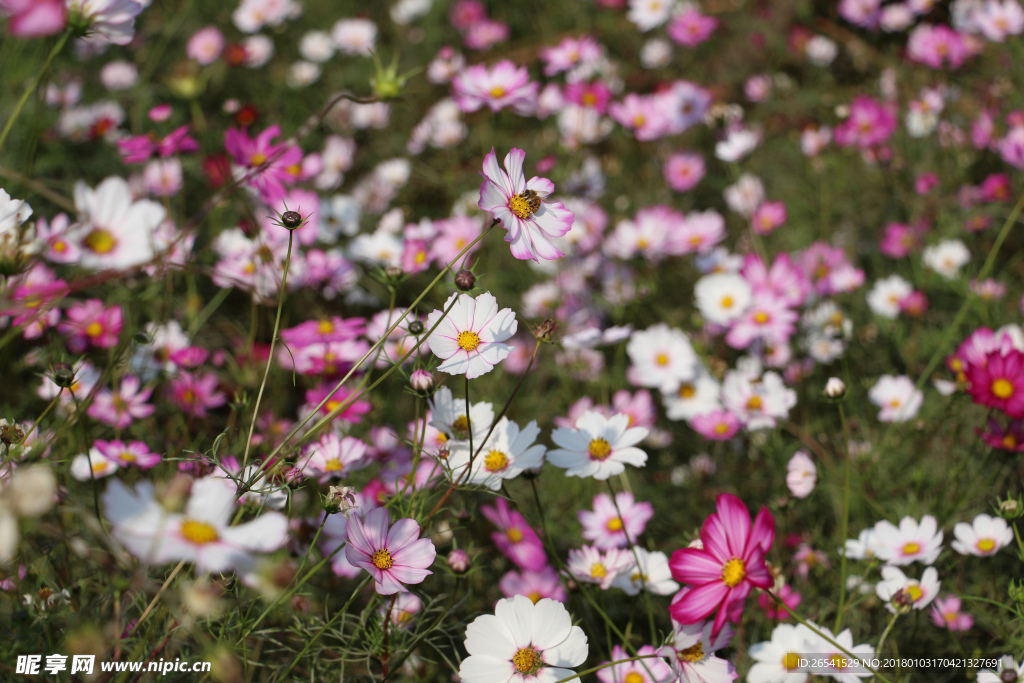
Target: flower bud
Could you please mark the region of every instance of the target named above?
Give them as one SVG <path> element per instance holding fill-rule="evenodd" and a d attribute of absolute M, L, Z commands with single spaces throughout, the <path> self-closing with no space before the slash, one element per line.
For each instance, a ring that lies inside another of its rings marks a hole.
<path fill-rule="evenodd" d="M 294 230 L 300 227 L 303 223 L 303 218 L 299 212 L 293 211 L 285 211 L 281 217 L 281 222 L 284 227 L 289 230 Z"/>
<path fill-rule="evenodd" d="M 5 419 L 0 419 L 0 441 L 6 446 L 16 445 L 21 443 L 24 438 L 24 432 L 16 422 L 12 423 Z"/>
<path fill-rule="evenodd" d="M 470 557 L 466 551 L 461 549 L 453 549 L 448 556 L 447 563 L 452 572 L 458 575 L 463 575 L 468 571 L 471 565 Z"/>
<path fill-rule="evenodd" d="M 52 378 L 55 384 L 59 387 L 66 389 L 70 388 L 74 383 L 74 372 L 72 368 L 69 364 L 61 362 L 53 365 L 52 370 Z"/>
<path fill-rule="evenodd" d="M 430 372 L 421 369 L 413 372 L 410 378 L 410 384 L 415 391 L 423 393 L 428 392 L 434 387 L 434 377 Z"/>
<path fill-rule="evenodd" d="M 474 288 L 476 281 L 476 277 L 471 271 L 463 269 L 458 272 L 455 277 L 455 284 L 458 289 L 462 291 L 469 291 Z"/>
<path fill-rule="evenodd" d="M 356 488 L 345 486 L 331 486 L 327 495 L 323 499 L 322 504 L 322 508 L 329 514 L 341 513 L 344 517 L 348 518 L 350 511 L 357 507 L 355 496 Z"/>
<path fill-rule="evenodd" d="M 553 336 L 558 326 L 556 322 L 550 319 L 546 319 L 535 329 L 534 334 L 535 338 L 542 342 L 548 343 L 553 340 Z"/>
<path fill-rule="evenodd" d="M 913 608 L 914 600 L 909 591 L 905 588 L 900 590 L 892 597 L 891 601 L 898 614 L 908 614 Z"/>
<path fill-rule="evenodd" d="M 419 320 L 414 320 L 408 324 L 408 329 L 409 333 L 417 336 L 423 333 L 425 329 L 423 322 Z"/>
<path fill-rule="evenodd" d="M 998 511 L 1000 516 L 1009 521 L 1015 520 L 1021 516 L 1022 512 L 1022 507 L 1019 501 L 1015 499 L 1008 499 L 1000 502 Z"/>
<path fill-rule="evenodd" d="M 846 387 L 844 382 L 840 379 L 836 377 L 832 377 L 827 380 L 824 392 L 827 397 L 833 399 L 837 399 L 841 398 L 845 395 Z"/>

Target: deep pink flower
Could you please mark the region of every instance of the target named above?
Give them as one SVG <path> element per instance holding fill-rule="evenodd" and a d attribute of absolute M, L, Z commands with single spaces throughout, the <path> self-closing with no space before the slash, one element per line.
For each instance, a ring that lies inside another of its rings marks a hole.
<path fill-rule="evenodd" d="M 672 618 L 683 624 L 698 623 L 716 611 L 712 632 L 715 636 L 721 631 L 727 618 L 736 621 L 735 606 L 743 601 L 754 587 L 766 589 L 773 585 L 773 579 L 765 563 L 765 557 L 774 539 L 775 527 L 773 515 L 763 506 L 751 526 L 749 511 L 740 499 L 730 494 L 720 494 L 716 501 L 717 512 L 709 515 L 702 526 L 700 534 L 703 548 L 685 548 L 674 551 L 669 563 L 673 579 L 693 587 L 683 598 L 672 604 L 669 609 Z"/>
<path fill-rule="evenodd" d="M 886 225 L 884 235 L 878 248 L 882 254 L 891 258 L 898 259 L 906 257 L 910 253 L 918 251 L 921 247 L 923 234 L 926 230 L 925 226 L 919 224 L 915 225 L 908 225 L 894 222 Z"/>
<path fill-rule="evenodd" d="M 612 94 L 607 85 L 601 81 L 588 82 L 576 81 L 566 85 L 563 94 L 566 100 L 584 107 L 592 108 L 601 114 L 605 113 Z"/>
<path fill-rule="evenodd" d="M 765 201 L 756 209 L 752 218 L 751 228 L 754 233 L 762 235 L 768 235 L 786 222 L 788 216 L 785 203 L 781 201 Z"/>
<path fill-rule="evenodd" d="M 73 353 L 82 353 L 90 346 L 101 348 L 112 348 L 116 346 L 122 327 L 122 312 L 120 307 L 115 305 L 105 309 L 102 300 L 92 299 L 72 306 L 65 312 L 66 320 L 60 323 L 58 329 L 61 333 L 69 335 L 68 346 Z"/>
<path fill-rule="evenodd" d="M 968 390 L 973 400 L 977 403 L 1001 410 L 1014 419 L 1024 418 L 1024 353 L 1013 348 L 1001 353 L 995 350 L 987 354 L 984 365 L 970 365 L 967 369 L 966 375 L 969 383 Z"/>
<path fill-rule="evenodd" d="M 378 507 L 368 512 L 361 521 L 355 514 L 348 520 L 345 554 L 349 563 L 368 571 L 374 580 L 377 594 L 388 595 L 408 591 L 404 584 L 419 584 L 432 572 L 427 569 L 434 562 L 436 551 L 430 538 L 419 538 L 421 530 L 417 522 L 410 518 L 399 519 L 392 527 L 387 509 Z"/>
<path fill-rule="evenodd" d="M 155 412 L 155 407 L 147 402 L 152 394 L 152 388 L 142 388 L 139 379 L 133 375 L 126 375 L 120 382 L 116 392 L 106 388 L 99 390 L 88 409 L 87 414 L 98 421 L 109 425 L 117 429 L 125 429 L 136 419 L 142 419 L 151 415 Z"/>
<path fill-rule="evenodd" d="M 669 156 L 662 169 L 663 175 L 670 188 L 678 192 L 685 192 L 696 186 L 705 175 L 705 163 L 703 158 L 699 153 L 681 152 Z"/>
<path fill-rule="evenodd" d="M 511 509 L 505 499 L 498 497 L 495 506 L 482 505 L 480 511 L 487 519 L 499 529 L 490 536 L 501 552 L 523 570 L 538 572 L 547 566 L 547 559 L 541 542 L 536 533 L 519 512 Z"/>
<path fill-rule="evenodd" d="M 539 84 L 530 80 L 529 73 L 525 66 L 518 66 L 508 59 L 498 62 L 489 69 L 483 64 L 473 65 L 457 74 L 452 81 L 452 90 L 453 98 L 461 110 L 467 113 L 475 111 L 486 105 L 494 112 L 509 107 L 521 115 L 531 115 L 535 109 Z"/>
<path fill-rule="evenodd" d="M 212 373 L 192 373 L 182 371 L 171 381 L 169 388 L 171 400 L 182 410 L 192 417 L 201 418 L 206 417 L 208 409 L 220 407 L 226 403 L 226 395 L 218 390 L 218 378 Z"/>
<path fill-rule="evenodd" d="M 936 598 L 931 608 L 932 621 L 935 626 L 953 631 L 962 631 L 969 630 L 973 625 L 973 618 L 961 611 L 961 600 L 955 595 L 949 595 L 944 598 Z"/>
<path fill-rule="evenodd" d="M 579 38 L 565 37 L 556 47 L 544 47 L 539 50 L 539 56 L 545 64 L 544 75 L 550 77 L 564 71 L 569 70 L 581 63 L 591 62 L 600 58 L 601 54 L 601 47 L 593 37 L 584 35 Z"/>
<path fill-rule="evenodd" d="M 565 235 L 572 227 L 575 217 L 561 202 L 548 202 L 544 200 L 554 191 L 554 184 L 548 179 L 534 176 L 527 182 L 523 170 L 525 151 L 513 147 L 504 159 L 505 171 L 498 167 L 494 148 L 485 157 L 481 174 L 485 180 L 481 185 L 478 206 L 500 220 L 508 232 L 504 240 L 509 242 L 512 254 L 518 259 L 551 260 L 563 257 L 563 253 L 552 244 L 551 240 Z"/>
<path fill-rule="evenodd" d="M 739 430 L 742 425 L 738 417 L 729 411 L 723 410 L 715 410 L 710 412 L 694 416 L 690 421 L 690 426 L 699 434 L 706 439 L 720 441 L 730 440 Z"/>
<path fill-rule="evenodd" d="M 262 170 L 249 177 L 247 184 L 257 189 L 266 204 L 275 204 L 287 195 L 284 185 L 293 183 L 301 176 L 302 152 L 298 147 L 286 147 L 281 144 L 273 144 L 272 140 L 281 134 L 280 126 L 272 125 L 253 139 L 243 130 L 231 128 L 225 134 L 225 148 L 245 176 L 268 163 Z"/>
<path fill-rule="evenodd" d="M 320 410 L 320 415 L 325 416 L 338 407 L 349 402 L 350 397 L 356 395 L 356 390 L 351 390 L 342 386 L 332 393 L 330 385 L 323 384 L 305 392 L 306 404 L 301 412 L 306 413 L 315 408 L 322 401 L 329 396 L 329 399 Z M 358 400 L 349 405 L 334 418 L 354 424 L 361 421 L 363 415 L 369 412 L 371 406 L 369 402 L 364 400 Z"/>
<path fill-rule="evenodd" d="M 138 467 L 145 470 L 154 467 L 162 461 L 161 455 L 151 451 L 145 443 L 138 441 L 133 441 L 126 443 L 120 440 L 107 441 L 97 439 L 93 445 L 103 456 L 115 462 L 122 468 L 132 466 Z"/>
<path fill-rule="evenodd" d="M 907 44 L 907 55 L 910 60 L 926 65 L 934 69 L 941 69 L 945 67 L 956 70 L 971 55 L 964 38 L 956 31 L 944 25 L 918 24 L 910 34 Z"/>
<path fill-rule="evenodd" d="M 458 0 L 452 7 L 449 12 L 449 19 L 453 27 L 460 31 L 468 30 L 471 26 L 481 20 L 486 18 L 487 14 L 486 9 L 483 3 L 476 0 Z"/>
<path fill-rule="evenodd" d="M 977 435 L 994 448 L 1015 453 L 1024 452 L 1024 423 L 1020 420 L 1013 420 L 1004 429 L 995 418 L 990 418 L 986 430 L 975 428 Z"/>
<path fill-rule="evenodd" d="M 535 604 L 546 597 L 564 603 L 567 599 L 567 593 L 563 583 L 554 569 L 547 565 L 538 571 L 527 571 L 519 572 L 512 570 L 503 575 L 499 582 L 499 588 L 507 599 L 518 595 L 523 595 L 529 598 Z"/>
<path fill-rule="evenodd" d="M 897 118 L 892 106 L 878 101 L 871 97 L 862 95 L 854 99 L 850 106 L 850 114 L 846 121 L 835 128 L 834 137 L 836 144 L 840 146 L 856 146 L 864 150 L 884 144 L 893 134 L 897 125 Z"/>
<path fill-rule="evenodd" d="M 0 0 L 0 15 L 9 17 L 7 24 L 7 30 L 12 35 L 24 38 L 32 38 L 53 35 L 60 32 L 66 24 L 66 12 L 64 0 Z"/>

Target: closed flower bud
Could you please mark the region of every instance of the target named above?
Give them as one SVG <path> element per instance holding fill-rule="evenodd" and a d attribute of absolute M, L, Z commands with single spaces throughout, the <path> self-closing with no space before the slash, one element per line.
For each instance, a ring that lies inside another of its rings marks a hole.
<path fill-rule="evenodd" d="M 542 342 L 551 342 L 558 326 L 556 322 L 550 319 L 545 319 L 536 329 L 534 333 L 535 338 Z"/>
<path fill-rule="evenodd" d="M 298 228 L 302 225 L 303 221 L 301 214 L 295 211 L 287 211 L 281 215 L 281 223 L 286 229 L 293 230 Z"/>
<path fill-rule="evenodd" d="M 415 391 L 423 393 L 428 392 L 434 387 L 434 378 L 432 374 L 425 370 L 420 369 L 413 372 L 410 378 L 410 385 Z"/>
<path fill-rule="evenodd" d="M 843 381 L 836 377 L 830 377 L 826 384 L 824 392 L 827 397 L 833 399 L 837 399 L 841 398 L 845 395 L 846 387 Z"/>
<path fill-rule="evenodd" d="M 471 271 L 463 269 L 458 272 L 455 277 L 455 283 L 457 288 L 462 291 L 469 291 L 474 288 L 476 281 L 475 275 Z"/>
<path fill-rule="evenodd" d="M 423 322 L 418 320 L 415 320 L 409 323 L 408 328 L 409 333 L 413 335 L 419 335 L 423 333 L 425 329 Z"/>
<path fill-rule="evenodd" d="M 62 362 L 54 364 L 52 371 L 52 378 L 55 384 L 59 387 L 66 389 L 70 388 L 74 382 L 74 372 L 72 368 L 69 364 Z"/>
<path fill-rule="evenodd" d="M 1000 516 L 1007 520 L 1011 521 L 1016 519 L 1021 516 L 1021 506 L 1018 500 L 1008 499 L 1007 500 L 1001 501 L 999 505 L 999 512 Z"/>
<path fill-rule="evenodd" d="M 455 549 L 450 552 L 448 556 L 447 563 L 452 572 L 458 575 L 465 574 L 469 569 L 471 565 L 470 557 L 466 551 L 461 549 Z"/>
<path fill-rule="evenodd" d="M 358 506 L 355 498 L 356 488 L 345 486 L 331 486 L 327 495 L 323 499 L 322 504 L 322 508 L 329 514 L 341 513 L 344 517 L 348 518 L 350 511 Z"/>

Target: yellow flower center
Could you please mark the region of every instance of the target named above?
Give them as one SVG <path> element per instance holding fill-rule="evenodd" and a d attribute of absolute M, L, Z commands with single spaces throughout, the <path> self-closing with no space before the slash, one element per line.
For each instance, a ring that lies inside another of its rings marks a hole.
<path fill-rule="evenodd" d="M 945 620 L 950 623 L 957 622 L 959 615 L 957 612 L 946 612 L 944 615 Z"/>
<path fill-rule="evenodd" d="M 134 462 L 136 459 L 135 455 L 129 452 L 122 452 L 119 456 L 121 460 L 128 462 Z"/>
<path fill-rule="evenodd" d="M 117 245 L 117 241 L 110 231 L 98 228 L 91 231 L 83 240 L 83 245 L 92 252 L 100 254 L 106 254 L 112 252 Z"/>
<path fill-rule="evenodd" d="M 333 323 L 329 320 L 321 320 L 318 324 L 318 332 L 321 334 L 326 334 L 330 333 L 334 331 L 334 327 Z"/>
<path fill-rule="evenodd" d="M 1013 395 L 1014 391 L 1013 384 L 1008 380 L 1004 378 L 998 378 L 992 384 L 991 391 L 998 399 L 1008 399 Z"/>
<path fill-rule="evenodd" d="M 427 259 L 427 253 L 421 250 L 415 254 L 414 260 L 417 265 L 422 265 Z"/>
<path fill-rule="evenodd" d="M 392 557 L 388 549 L 384 548 L 376 551 L 371 558 L 372 563 L 378 568 L 383 570 L 392 568 Z"/>
<path fill-rule="evenodd" d="M 920 547 L 918 543 L 912 542 L 908 542 L 903 546 L 902 550 L 903 554 L 908 555 L 916 554 L 920 551 Z"/>
<path fill-rule="evenodd" d="M 663 353 L 659 353 L 656 358 L 656 363 L 660 366 L 666 366 L 669 362 L 669 358 L 667 354 Z"/>
<path fill-rule="evenodd" d="M 798 668 L 799 664 L 799 654 L 792 652 L 787 652 L 782 659 L 782 666 L 787 671 L 792 671 Z"/>
<path fill-rule="evenodd" d="M 644 683 L 644 679 L 642 675 L 634 671 L 627 674 L 623 680 L 623 683 Z"/>
<path fill-rule="evenodd" d="M 717 434 L 725 434 L 729 429 L 729 425 L 723 422 L 719 422 L 721 423 L 716 424 L 714 429 Z"/>
<path fill-rule="evenodd" d="M 592 565 L 590 573 L 591 578 L 597 579 L 601 579 L 607 577 L 607 569 L 602 563 L 598 562 Z"/>
<path fill-rule="evenodd" d="M 503 452 L 496 450 L 491 450 L 485 458 L 484 463 L 485 468 L 491 472 L 498 472 L 507 468 L 509 463 L 508 456 Z"/>
<path fill-rule="evenodd" d="M 458 334 L 457 343 L 460 348 L 466 351 L 474 351 L 480 345 L 480 337 L 475 332 L 469 331 L 463 331 Z"/>
<path fill-rule="evenodd" d="M 204 545 L 216 541 L 218 538 L 217 530 L 211 525 L 207 523 L 189 519 L 185 519 L 180 528 L 181 535 L 188 541 L 197 545 Z"/>
<path fill-rule="evenodd" d="M 611 454 L 612 449 L 608 441 L 602 438 L 595 438 L 590 443 L 588 447 L 588 453 L 591 459 L 602 461 L 608 458 Z"/>
<path fill-rule="evenodd" d="M 734 305 L 734 301 L 732 297 L 727 295 L 722 298 L 720 302 L 720 306 L 725 309 L 729 309 Z"/>
<path fill-rule="evenodd" d="M 722 576 L 723 582 L 729 587 L 735 587 L 744 579 L 746 575 L 744 562 L 740 558 L 735 558 L 724 564 Z"/>
<path fill-rule="evenodd" d="M 540 653 L 535 650 L 531 647 L 526 647 L 518 650 L 513 656 L 512 661 L 517 671 L 526 676 L 534 676 L 544 665 Z"/>
<path fill-rule="evenodd" d="M 324 468 L 327 471 L 339 471 L 343 469 L 343 466 L 339 459 L 333 458 L 326 461 Z"/>
<path fill-rule="evenodd" d="M 457 439 L 462 435 L 468 436 L 468 434 L 470 427 L 470 420 L 464 415 L 459 415 L 452 424 L 452 429 Z"/>
<path fill-rule="evenodd" d="M 683 384 L 678 391 L 680 398 L 688 399 L 693 397 L 695 395 L 696 391 L 694 386 L 690 384 Z"/>
<path fill-rule="evenodd" d="M 906 589 L 907 593 L 914 602 L 916 602 L 922 598 L 923 594 L 922 589 L 916 584 L 910 584 Z"/>
<path fill-rule="evenodd" d="M 535 605 L 542 597 L 540 593 L 536 591 L 531 591 L 526 595 Z"/>
<path fill-rule="evenodd" d="M 88 325 L 85 330 L 86 335 L 90 337 L 96 337 L 100 336 L 103 332 L 103 326 L 98 322 L 93 322 Z"/>
<path fill-rule="evenodd" d="M 609 519 L 606 525 L 606 527 L 609 531 L 616 532 L 623 530 L 623 523 L 620 517 L 614 517 Z"/>
<path fill-rule="evenodd" d="M 1002 438 L 1002 442 L 1005 447 L 1009 449 L 1015 449 L 1017 445 L 1017 441 L 1016 437 L 1012 434 L 1007 434 Z"/>
<path fill-rule="evenodd" d="M 510 542 L 514 544 L 521 542 L 523 539 L 523 533 L 516 527 L 511 527 L 506 531 L 506 535 Z"/>
<path fill-rule="evenodd" d="M 991 552 L 995 548 L 996 544 L 993 539 L 986 538 L 978 541 L 975 547 L 980 551 L 986 553 Z"/>
<path fill-rule="evenodd" d="M 259 166 L 266 162 L 267 157 L 264 153 L 257 152 L 251 156 L 250 161 L 250 166 Z"/>
<path fill-rule="evenodd" d="M 679 652 L 679 657 L 689 662 L 697 662 L 703 659 L 704 657 L 702 642 L 699 641 L 694 645 Z"/>
<path fill-rule="evenodd" d="M 509 208 L 521 219 L 527 219 L 537 211 L 540 206 L 539 202 L 528 197 L 523 193 L 512 196 L 509 202 Z"/>
<path fill-rule="evenodd" d="M 747 410 L 760 410 L 762 407 L 762 400 L 760 396 L 755 395 L 750 397 L 748 401 L 746 406 Z"/>
<path fill-rule="evenodd" d="M 506 92 L 504 88 L 500 86 L 495 86 L 490 90 L 490 95 L 494 98 L 501 98 L 505 96 Z"/>
<path fill-rule="evenodd" d="M 767 323 L 770 319 L 769 315 L 762 311 L 758 311 L 754 316 L 754 321 L 758 324 L 762 325 Z"/>
<path fill-rule="evenodd" d="M 846 658 L 838 653 L 831 656 L 829 660 L 829 664 L 831 668 L 838 669 L 845 669 L 845 663 Z"/>

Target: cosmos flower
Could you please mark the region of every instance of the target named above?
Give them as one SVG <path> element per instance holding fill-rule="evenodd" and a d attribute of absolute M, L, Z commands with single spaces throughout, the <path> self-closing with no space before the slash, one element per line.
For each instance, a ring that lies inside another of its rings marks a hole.
<path fill-rule="evenodd" d="M 346 557 L 351 564 L 367 570 L 374 579 L 377 594 L 390 595 L 409 590 L 403 585 L 421 583 L 432 572 L 427 569 L 433 562 L 436 554 L 434 546 L 429 538 L 420 538 L 420 526 L 413 519 L 405 518 L 391 525 L 388 511 L 384 508 L 375 508 L 366 514 L 362 520 L 352 516 L 348 522 L 348 542 L 345 548 Z"/>
<path fill-rule="evenodd" d="M 481 185 L 478 206 L 500 220 L 507 231 L 505 241 L 509 242 L 513 256 L 521 260 L 557 259 L 565 255 L 550 241 L 565 235 L 572 227 L 575 217 L 561 202 L 548 202 L 544 200 L 554 191 L 554 184 L 548 179 L 534 176 L 527 182 L 523 169 L 525 151 L 513 147 L 504 159 L 504 171 L 498 166 L 494 148 L 485 157 L 481 174 L 485 180 Z"/>
<path fill-rule="evenodd" d="M 629 416 L 620 413 L 607 417 L 595 411 L 588 411 L 577 419 L 574 428 L 560 427 L 553 431 L 552 438 L 559 448 L 547 452 L 547 458 L 553 465 L 566 469 L 566 476 L 591 477 L 601 480 L 624 471 L 626 464 L 641 467 L 646 464 L 647 454 L 635 446 L 648 436 L 650 430 L 640 427 L 629 428 Z"/>
<path fill-rule="evenodd" d="M 435 310 L 428 315 L 425 326 L 429 330 L 441 320 L 440 324 L 426 340 L 429 349 L 443 361 L 436 369 L 455 375 L 464 374 L 468 380 L 478 377 L 492 370 L 495 365 L 508 357 L 514 348 L 504 343 L 516 333 L 518 326 L 514 313 L 508 308 L 498 310 L 496 299 L 492 294 L 486 292 L 475 298 L 454 293 L 446 302 L 442 310 Z M 440 316 L 455 303 L 442 321 Z"/>
<path fill-rule="evenodd" d="M 956 538 L 951 544 L 952 548 L 961 555 L 987 556 L 992 555 L 1013 542 L 1014 536 L 1013 529 L 1009 527 L 1004 519 L 983 514 L 978 514 L 970 524 L 962 522 L 956 524 L 953 531 Z"/>

